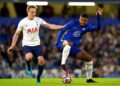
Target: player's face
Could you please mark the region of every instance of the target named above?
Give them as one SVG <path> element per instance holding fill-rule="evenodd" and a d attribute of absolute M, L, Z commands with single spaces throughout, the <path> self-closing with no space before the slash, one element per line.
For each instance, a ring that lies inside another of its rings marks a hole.
<path fill-rule="evenodd" d="M 36 8 L 30 8 L 27 12 L 29 18 L 32 19 L 36 16 Z"/>
<path fill-rule="evenodd" d="M 80 17 L 79 22 L 80 20 L 80 25 L 82 25 L 82 26 L 87 24 L 88 22 L 88 18 Z"/>

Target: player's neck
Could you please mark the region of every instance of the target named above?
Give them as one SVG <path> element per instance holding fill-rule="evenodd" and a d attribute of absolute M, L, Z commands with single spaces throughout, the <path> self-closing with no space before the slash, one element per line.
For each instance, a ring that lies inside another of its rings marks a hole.
<path fill-rule="evenodd" d="M 35 19 L 28 16 L 27 17 L 28 20 L 32 20 Z"/>
<path fill-rule="evenodd" d="M 83 27 L 87 25 L 88 24 L 80 24 L 81 27 Z"/>

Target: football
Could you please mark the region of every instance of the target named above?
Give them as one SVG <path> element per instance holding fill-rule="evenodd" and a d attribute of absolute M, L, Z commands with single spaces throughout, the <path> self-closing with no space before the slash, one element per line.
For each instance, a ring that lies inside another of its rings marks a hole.
<path fill-rule="evenodd" d="M 68 76 L 64 75 L 62 77 L 62 82 L 68 84 L 70 84 L 72 82 L 72 78 L 69 74 Z"/>

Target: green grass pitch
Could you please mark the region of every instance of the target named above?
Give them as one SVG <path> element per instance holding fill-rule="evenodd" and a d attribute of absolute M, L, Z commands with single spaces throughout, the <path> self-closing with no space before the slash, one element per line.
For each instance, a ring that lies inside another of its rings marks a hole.
<path fill-rule="evenodd" d="M 71 84 L 64 84 L 62 83 L 60 78 L 44 78 L 40 81 L 43 81 L 39 84 L 35 82 L 35 79 L 28 78 L 30 79 L 0 79 L 0 86 L 120 86 L 120 78 L 94 78 L 94 80 L 95 80 L 99 83 L 88 83 L 84 82 L 87 80 L 84 78 L 74 78 Z"/>

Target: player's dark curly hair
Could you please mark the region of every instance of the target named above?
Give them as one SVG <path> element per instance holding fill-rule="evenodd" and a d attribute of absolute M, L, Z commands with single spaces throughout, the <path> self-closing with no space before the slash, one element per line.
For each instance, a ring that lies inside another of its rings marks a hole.
<path fill-rule="evenodd" d="M 88 18 L 88 15 L 85 13 L 81 13 L 80 17 L 87 18 Z"/>

